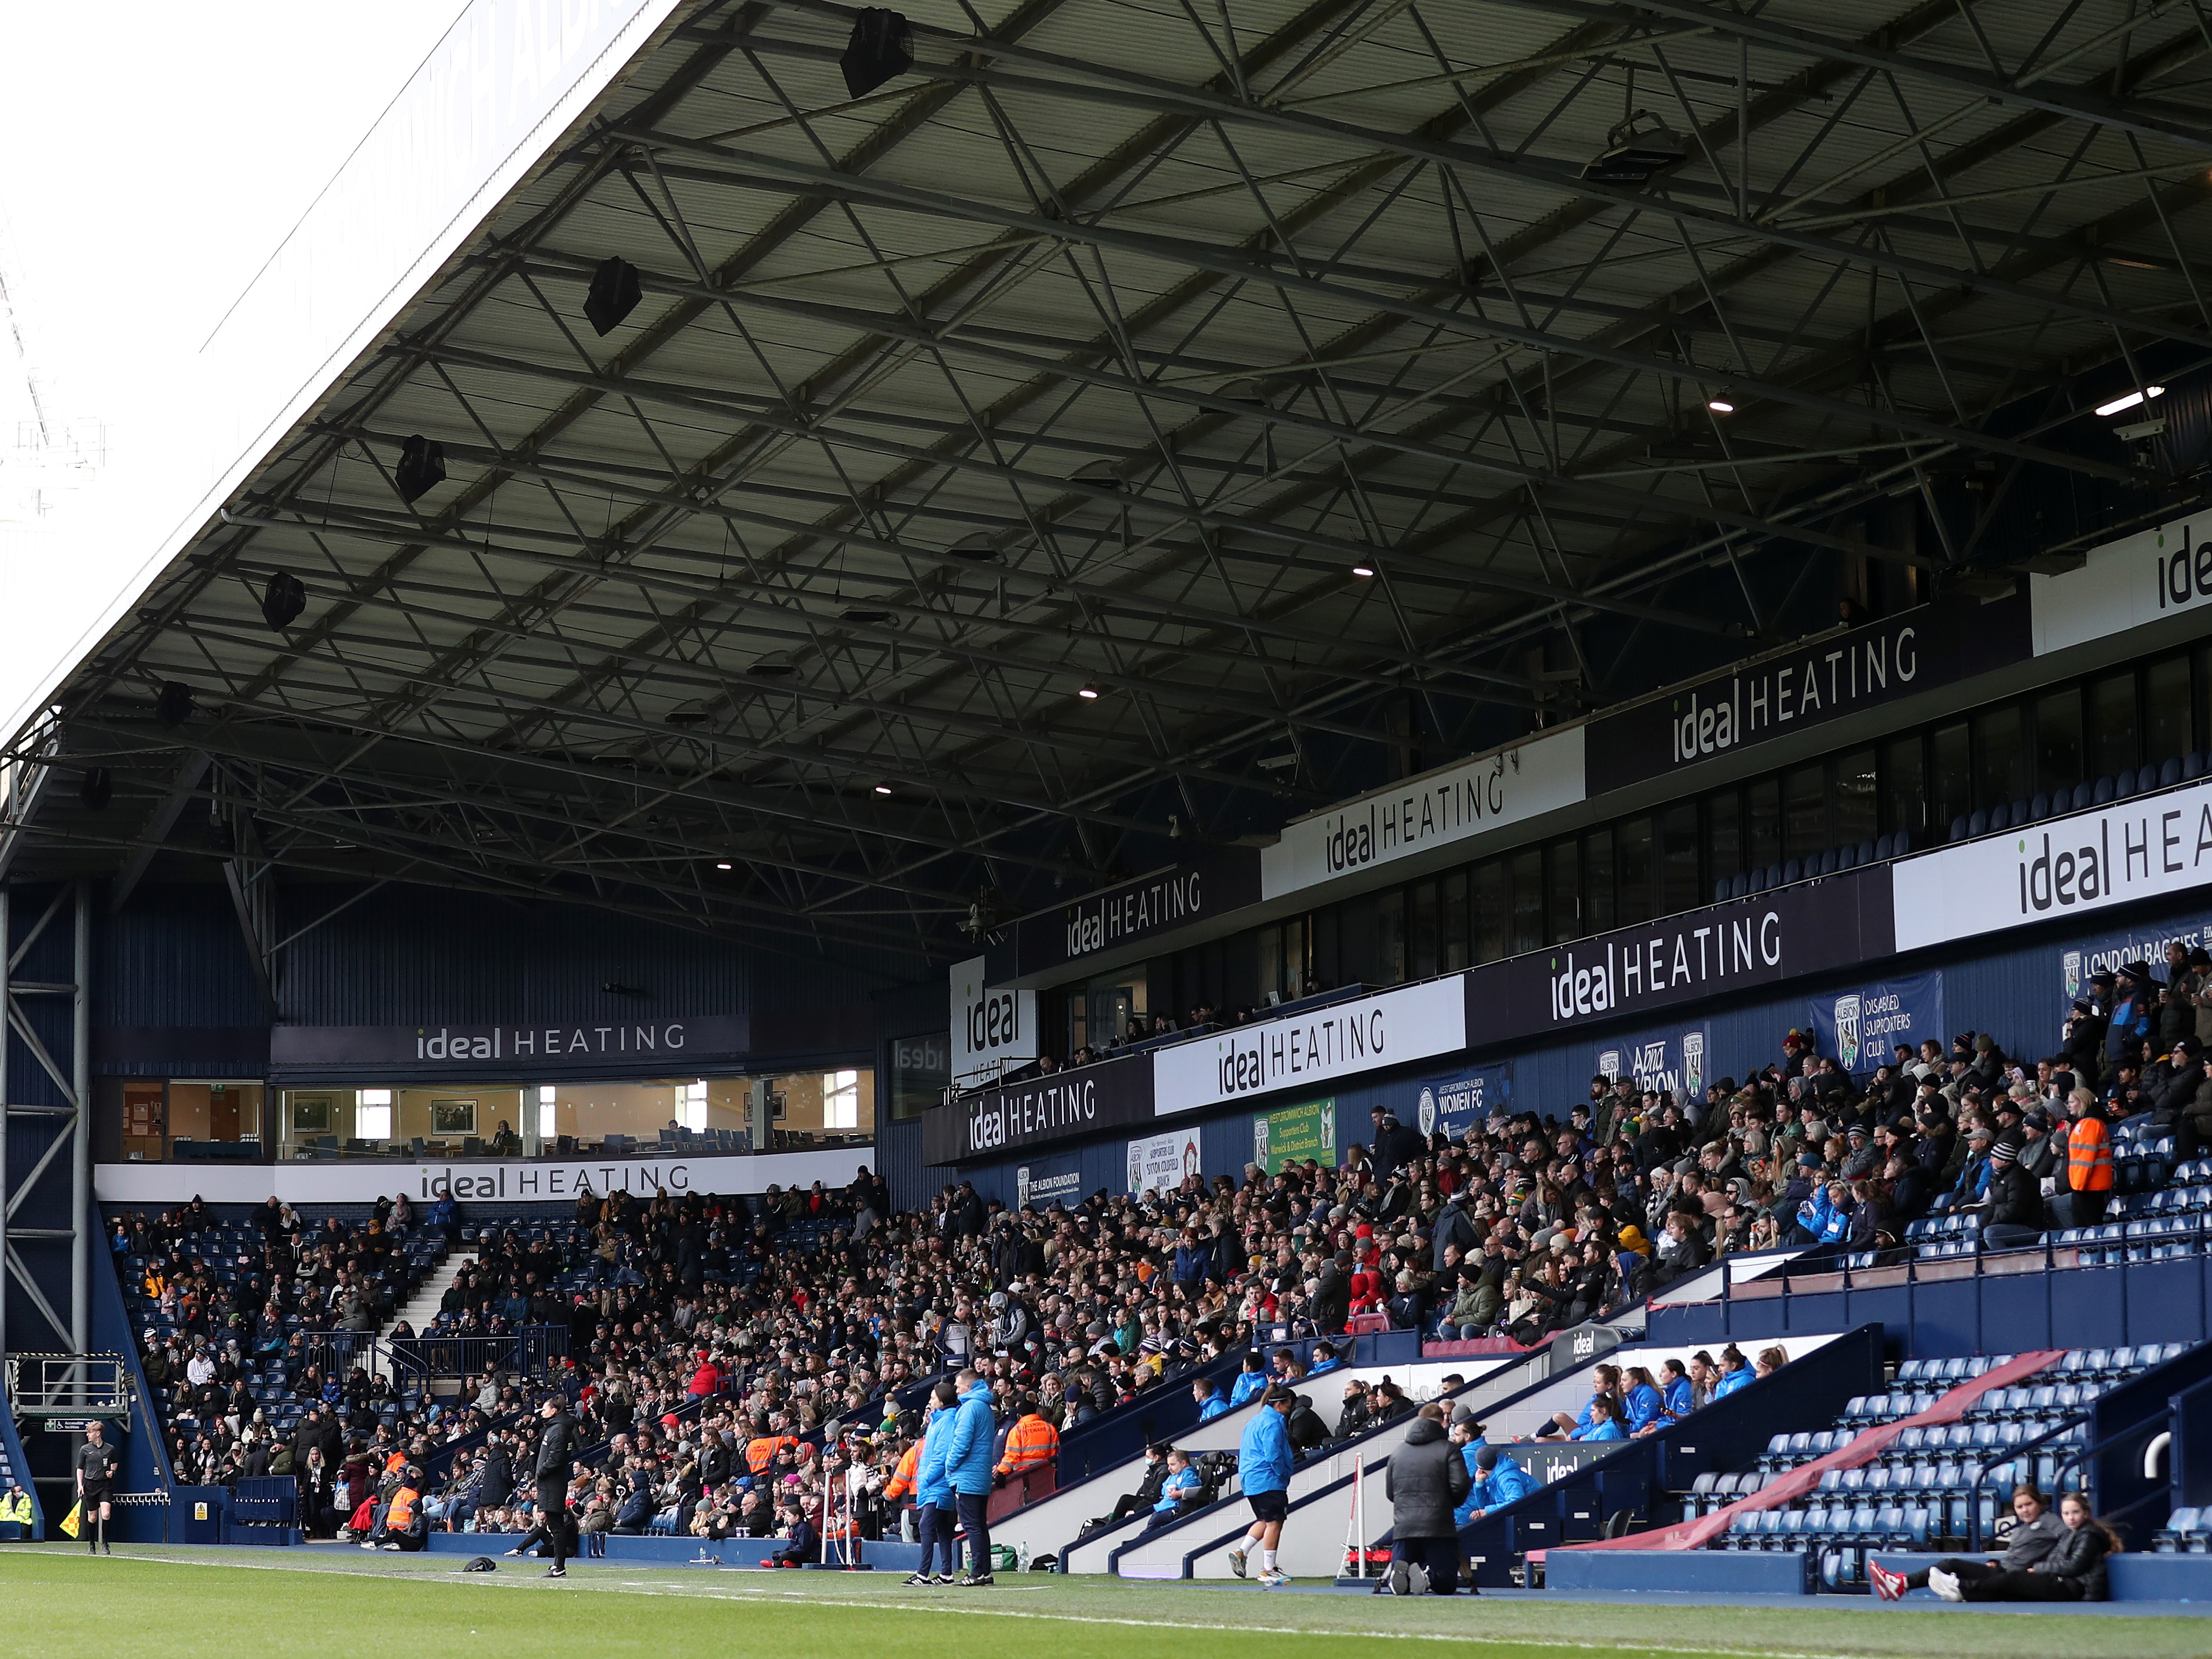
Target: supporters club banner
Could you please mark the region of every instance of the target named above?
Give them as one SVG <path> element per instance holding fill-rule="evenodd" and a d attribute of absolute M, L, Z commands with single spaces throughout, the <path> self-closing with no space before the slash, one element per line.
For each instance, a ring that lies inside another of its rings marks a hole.
<path fill-rule="evenodd" d="M 2092 980 L 2099 974 L 2114 974 L 2131 962 L 2147 963 L 2161 981 L 2168 975 L 2164 959 L 2167 945 L 2177 942 L 2193 951 L 2212 939 L 2212 915 L 2198 914 L 2167 920 L 2134 929 L 2112 931 L 2069 943 L 2060 952 L 2057 980 L 2058 1014 L 2062 1025 L 2074 1000 L 2087 998 Z"/>
<path fill-rule="evenodd" d="M 1673 1095 L 1678 1102 L 1702 1097 L 1709 1083 L 1717 1079 L 1709 1065 L 1707 1030 L 1702 1026 L 1642 1033 L 1609 1040 L 1594 1050 L 1592 1073 L 1615 1080 L 1631 1077 L 1639 1090 L 1656 1090 Z"/>
<path fill-rule="evenodd" d="M 1131 1056 L 991 1090 L 930 1109 L 923 1119 L 924 1159 L 933 1166 L 1007 1156 L 1073 1141 L 1097 1132 L 1141 1124 L 1153 1117 L 1152 1073 L 1149 1056 Z"/>
<path fill-rule="evenodd" d="M 1467 1045 L 1486 1048 L 1547 1035 L 1557 1030 L 1813 974 L 1838 972 L 1893 954 L 1890 865 L 1875 865 L 1476 968 L 1465 975 Z"/>
<path fill-rule="evenodd" d="M 1915 1049 L 1921 1041 L 1931 1038 L 1948 1048 L 1942 974 L 1938 972 L 1865 984 L 1838 992 L 1814 996 L 1810 1004 L 1810 1024 L 1820 1054 L 1836 1057 L 1845 1072 L 1864 1075 L 1893 1059 L 1892 1048 L 1899 1042 Z"/>
<path fill-rule="evenodd" d="M 2137 901 L 2193 893 L 2212 882 L 2212 779 L 1942 848 L 1898 862 L 1893 868 L 1896 948 L 1908 949 L 2085 915 Z"/>
<path fill-rule="evenodd" d="M 1464 1070 L 1410 1085 L 1410 1103 L 1395 1108 L 1401 1121 L 1413 1124 L 1425 1137 L 1439 1132 L 1455 1141 L 1486 1121 L 1494 1111 L 1509 1110 L 1512 1094 L 1512 1066 L 1510 1061 L 1498 1061 L 1476 1069 Z"/>
<path fill-rule="evenodd" d="M 1259 1114 L 1254 1119 L 1254 1143 L 1252 1162 L 1271 1176 L 1290 1164 L 1312 1161 L 1326 1170 L 1336 1168 L 1335 1101 L 1333 1097 Z"/>
<path fill-rule="evenodd" d="M 1165 1194 L 1177 1189 L 1186 1176 L 1203 1174 L 1200 1128 L 1194 1126 L 1131 1140 L 1127 1147 L 1127 1177 L 1130 1196 L 1139 1196 L 1149 1190 Z"/>

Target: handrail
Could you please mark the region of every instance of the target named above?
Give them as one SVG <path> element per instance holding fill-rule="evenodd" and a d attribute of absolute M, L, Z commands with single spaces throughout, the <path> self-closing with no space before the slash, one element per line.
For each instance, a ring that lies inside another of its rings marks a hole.
<path fill-rule="evenodd" d="M 2028 1453 L 2045 1442 L 2088 1423 L 2089 1414 L 2084 1411 L 2067 1418 L 2033 1438 L 2000 1449 L 1999 1453 L 1980 1465 L 1968 1487 L 1969 1547 L 1978 1549 L 1981 1544 L 1979 1498 L 1983 1483 L 1990 1472 Z"/>

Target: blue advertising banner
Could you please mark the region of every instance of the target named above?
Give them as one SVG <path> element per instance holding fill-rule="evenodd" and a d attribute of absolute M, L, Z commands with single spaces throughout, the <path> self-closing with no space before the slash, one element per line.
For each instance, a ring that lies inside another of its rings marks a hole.
<path fill-rule="evenodd" d="M 1936 972 L 1869 983 L 1812 997 L 1809 1019 L 1820 1054 L 1837 1057 L 1844 1072 L 1865 1075 L 1890 1060 L 1895 1043 L 1914 1048 L 1929 1037 L 1948 1048 L 1948 1039 L 1945 1020 L 1942 973 Z"/>
<path fill-rule="evenodd" d="M 1056 1204 L 1073 1208 L 1085 1197 L 1079 1158 L 1073 1154 L 1033 1160 L 1018 1166 L 1015 1172 L 1016 1210 L 1032 1206 L 1041 1212 Z"/>
<path fill-rule="evenodd" d="M 1707 1030 L 1702 1025 L 1614 1037 L 1595 1049 L 1593 1072 L 1614 1079 L 1632 1076 L 1639 1089 L 1670 1092 L 1680 1102 L 1702 1097 L 1711 1078 L 1707 1063 Z"/>
<path fill-rule="evenodd" d="M 1412 1115 L 1400 1109 L 1401 1121 L 1413 1123 L 1425 1137 L 1440 1130 L 1453 1141 L 1485 1122 L 1494 1110 L 1510 1108 L 1513 1071 L 1511 1061 L 1496 1061 L 1476 1068 L 1464 1068 L 1443 1076 L 1407 1085 L 1413 1096 Z"/>
<path fill-rule="evenodd" d="M 2128 962 L 2145 961 L 2160 981 L 2168 977 L 2164 957 L 2168 943 L 2177 941 L 2192 950 L 2212 939 L 2212 917 L 2199 914 L 2143 924 L 2136 928 L 2101 933 L 2067 945 L 2061 952 L 2057 1013 L 2062 1024 L 2074 1000 L 2085 997 L 2090 980 L 2099 973 L 2115 973 Z"/>

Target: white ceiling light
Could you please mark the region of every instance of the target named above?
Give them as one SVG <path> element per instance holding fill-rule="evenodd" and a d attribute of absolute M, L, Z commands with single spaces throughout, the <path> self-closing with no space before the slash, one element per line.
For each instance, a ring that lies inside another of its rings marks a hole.
<path fill-rule="evenodd" d="M 2110 416 L 2140 405 L 2148 398 L 2154 398 L 2164 395 L 2165 387 L 2158 386 L 2152 386 L 2097 407 L 2094 412 L 2100 416 Z"/>

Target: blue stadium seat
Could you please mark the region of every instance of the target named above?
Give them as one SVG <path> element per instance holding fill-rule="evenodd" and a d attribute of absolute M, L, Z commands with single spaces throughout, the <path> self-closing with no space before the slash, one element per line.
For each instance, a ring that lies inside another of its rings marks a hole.
<path fill-rule="evenodd" d="M 1785 860 L 1782 867 L 1781 884 L 1792 884 L 1803 878 L 1803 867 L 1801 860 L 1794 858 Z"/>
<path fill-rule="evenodd" d="M 2051 815 L 2051 803 L 2050 793 L 2039 791 L 2031 800 L 2029 812 L 2030 821 L 2039 821 Z"/>
<path fill-rule="evenodd" d="M 2168 757 L 2160 766 L 2156 786 L 2162 788 L 2169 788 L 2179 785 L 2182 781 L 2182 761 L 2180 757 Z"/>
<path fill-rule="evenodd" d="M 2092 792 L 2091 805 L 2100 806 L 2110 803 L 2116 798 L 2116 780 L 2109 775 L 2096 780 Z"/>

